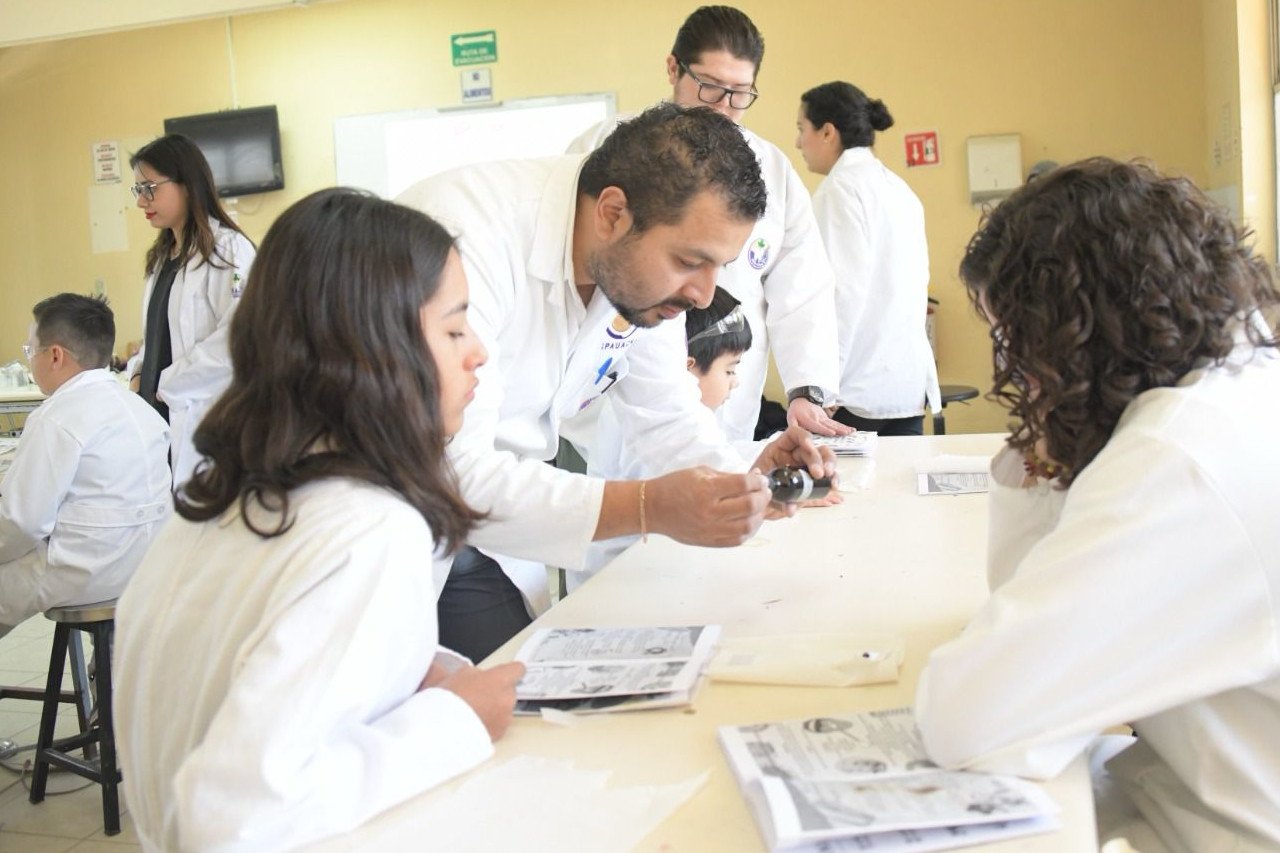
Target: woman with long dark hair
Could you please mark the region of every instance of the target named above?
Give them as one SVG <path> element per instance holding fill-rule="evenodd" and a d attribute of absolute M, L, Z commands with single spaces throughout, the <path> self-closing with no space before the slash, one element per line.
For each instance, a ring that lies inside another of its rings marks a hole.
<path fill-rule="evenodd" d="M 1038 178 L 996 208 L 970 243 L 960 273 L 979 314 L 990 324 L 994 355 L 993 397 L 1014 415 L 1013 430 L 992 463 L 989 564 L 992 595 L 959 638 L 934 650 L 920 683 L 917 712 L 924 743 L 939 764 L 1044 778 L 1057 774 L 1108 728 L 1130 723 L 1138 738 L 1111 737 L 1091 750 L 1097 764 L 1118 746 L 1126 747 L 1107 763 L 1097 802 L 1102 840 L 1122 834 L 1140 851 L 1280 849 L 1280 755 L 1274 747 L 1280 718 L 1280 456 L 1275 449 L 1275 424 L 1280 421 L 1280 364 L 1276 338 L 1261 317 L 1280 302 L 1267 262 L 1253 252 L 1247 235 L 1187 181 L 1162 177 L 1149 168 L 1098 159 L 1059 168 Z"/>
<path fill-rule="evenodd" d="M 194 142 L 185 136 L 171 133 L 144 146 L 129 159 L 136 180 L 132 188 L 138 206 L 158 233 L 145 258 L 144 343 L 134 363 L 138 391 L 169 421 L 172 435 L 171 462 L 175 486 L 186 482 L 198 461 L 190 438 L 201 417 L 231 378 L 226 336 L 232 313 L 242 293 L 255 252 L 253 244 L 221 205 L 208 162 Z"/>
<path fill-rule="evenodd" d="M 876 133 L 890 128 L 895 123 L 886 105 L 848 82 L 830 82 L 804 92 L 799 110 L 797 145 L 810 171 L 826 176 L 813 196 L 814 213 L 835 277 L 836 322 L 839 341 L 840 384 L 834 419 L 844 424 L 888 436 L 923 434 L 924 407 L 939 411 L 940 397 L 936 368 L 925 325 L 929 278 L 929 263 L 923 206 L 909 186 L 878 159 L 873 150 Z"/>
<path fill-rule="evenodd" d="M 353 190 L 326 190 L 305 198 L 283 213 L 266 236 L 231 328 L 232 382 L 198 427 L 195 445 L 207 461 L 177 497 L 177 515 L 161 533 L 118 604 L 117 732 L 131 812 L 145 849 L 290 849 L 343 831 L 483 761 L 510 721 L 521 663 L 481 671 L 437 646 L 436 602 L 444 558 L 456 550 L 480 515 L 464 504 L 443 449 L 461 423 L 486 352 L 467 323 L 467 282 L 450 235 L 426 215 Z"/>

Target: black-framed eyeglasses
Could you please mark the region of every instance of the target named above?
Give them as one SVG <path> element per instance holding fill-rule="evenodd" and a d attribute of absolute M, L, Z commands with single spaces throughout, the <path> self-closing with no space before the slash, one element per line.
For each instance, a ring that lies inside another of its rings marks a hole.
<path fill-rule="evenodd" d="M 131 191 L 135 199 L 144 197 L 149 201 L 154 200 L 154 193 L 156 188 L 161 185 L 174 182 L 170 179 L 163 179 L 165 180 L 134 183 L 131 187 Z"/>
<path fill-rule="evenodd" d="M 727 95 L 731 109 L 746 110 L 751 106 L 759 96 L 759 92 L 754 89 L 748 90 L 736 89 L 705 81 L 692 71 L 684 61 L 677 60 L 678 66 L 692 78 L 698 87 L 698 99 L 703 103 L 712 105 L 720 103 Z"/>

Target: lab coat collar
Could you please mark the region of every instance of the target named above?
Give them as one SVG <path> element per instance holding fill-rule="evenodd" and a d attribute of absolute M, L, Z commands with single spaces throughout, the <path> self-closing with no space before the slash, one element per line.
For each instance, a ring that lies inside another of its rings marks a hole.
<path fill-rule="evenodd" d="M 109 381 L 116 381 L 113 375 L 105 367 L 95 369 L 87 369 L 70 378 L 55 390 L 49 397 L 51 399 L 69 389 Z"/>
<path fill-rule="evenodd" d="M 832 174 L 841 170 L 852 169 L 865 164 L 879 162 L 873 151 L 870 147 L 855 147 L 845 149 L 832 167 Z"/>
<path fill-rule="evenodd" d="M 572 250 L 573 229 L 576 206 L 578 178 L 587 154 L 556 157 L 545 186 L 536 216 L 535 232 L 527 265 L 530 275 L 538 280 L 574 286 Z M 552 288 L 551 293 L 556 293 L 560 289 Z"/>

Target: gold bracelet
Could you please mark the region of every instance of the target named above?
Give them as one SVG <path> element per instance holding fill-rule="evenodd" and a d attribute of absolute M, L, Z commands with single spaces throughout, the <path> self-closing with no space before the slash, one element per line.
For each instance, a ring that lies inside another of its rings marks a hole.
<path fill-rule="evenodd" d="M 641 541 L 647 543 L 647 532 L 645 502 L 645 490 L 647 481 L 641 479 L 639 493 L 639 522 Z"/>

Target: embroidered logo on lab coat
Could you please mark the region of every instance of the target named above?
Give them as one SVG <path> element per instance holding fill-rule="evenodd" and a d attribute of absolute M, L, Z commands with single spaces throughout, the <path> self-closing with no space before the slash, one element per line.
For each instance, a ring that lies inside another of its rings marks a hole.
<path fill-rule="evenodd" d="M 233 273 L 232 280 L 231 294 L 233 299 L 239 299 L 243 293 L 244 285 L 242 278 L 239 273 Z"/>
<path fill-rule="evenodd" d="M 628 339 L 635 331 L 636 327 L 631 324 L 620 315 L 615 315 L 606 331 L 610 338 L 619 341 Z"/>
<path fill-rule="evenodd" d="M 764 268 L 768 262 L 770 248 L 768 242 L 765 238 L 761 237 L 754 240 L 748 245 L 747 252 L 747 259 L 750 266 L 756 270 L 760 270 Z"/>

